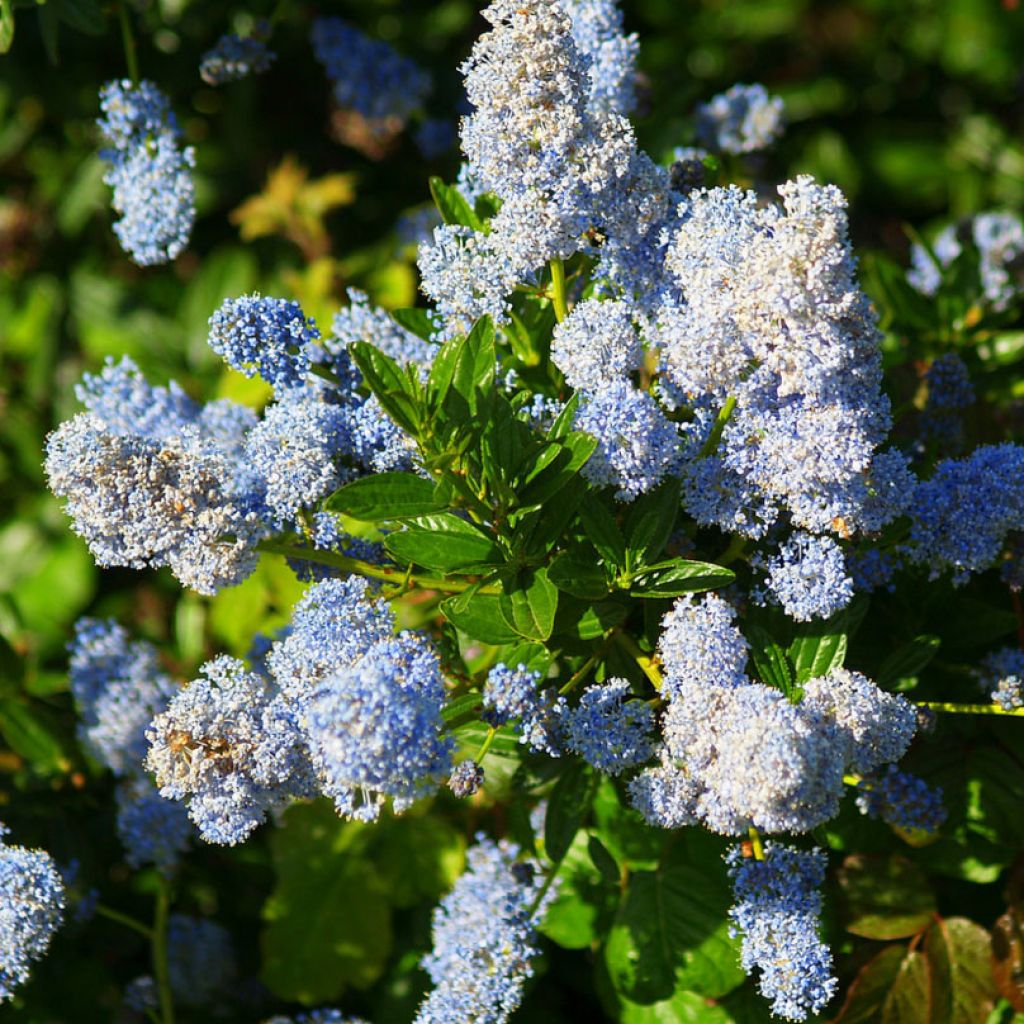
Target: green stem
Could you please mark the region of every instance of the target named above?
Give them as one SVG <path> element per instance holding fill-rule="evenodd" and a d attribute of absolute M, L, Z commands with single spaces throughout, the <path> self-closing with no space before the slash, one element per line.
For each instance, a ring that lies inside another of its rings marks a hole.
<path fill-rule="evenodd" d="M 606 652 L 618 630 L 617 627 L 605 635 L 604 641 L 600 646 L 558 691 L 560 696 L 565 695 L 572 691 L 586 676 L 591 671 Z"/>
<path fill-rule="evenodd" d="M 714 425 L 707 439 L 698 454 L 698 458 L 703 458 L 712 455 L 717 449 L 723 432 L 736 406 L 736 397 L 729 396 L 718 414 Z"/>
<path fill-rule="evenodd" d="M 939 712 L 965 714 L 993 715 L 1017 717 L 1024 717 L 1024 708 L 1007 710 L 996 704 L 965 704 L 942 702 L 916 701 L 916 706 Z"/>
<path fill-rule="evenodd" d="M 859 787 L 863 781 L 863 777 L 857 774 L 849 773 L 851 774 L 844 774 L 843 779 L 844 784 L 854 787 Z"/>
<path fill-rule="evenodd" d="M 755 859 L 759 861 L 765 861 L 765 856 L 762 841 L 759 832 L 755 827 L 751 826 L 748 830 L 749 837 L 752 846 Z"/>
<path fill-rule="evenodd" d="M 118 5 L 119 19 L 123 45 L 129 75 L 134 85 L 138 84 L 140 80 L 136 47 L 127 6 L 126 0 L 122 0 Z"/>
<path fill-rule="evenodd" d="M 152 930 L 144 924 L 136 919 L 128 915 L 101 904 L 97 904 L 94 911 L 99 915 L 114 921 L 139 933 L 148 939 L 152 939 Z"/>
<path fill-rule="evenodd" d="M 162 877 L 157 895 L 152 942 L 152 956 L 154 975 L 158 990 L 161 1024 L 174 1024 L 174 1010 L 169 978 L 167 948 L 167 930 L 170 903 L 169 884 Z"/>
<path fill-rule="evenodd" d="M 257 546 L 258 550 L 299 560 L 328 565 L 358 575 L 399 585 L 407 583 L 409 587 L 452 593 L 462 593 L 477 585 L 474 581 L 453 580 L 437 577 L 410 575 L 406 571 L 376 565 L 334 552 L 313 550 L 275 541 L 262 541 Z M 493 585 L 480 587 L 478 593 L 494 596 L 500 593 L 500 588 Z"/>
<path fill-rule="evenodd" d="M 489 727 L 487 735 L 477 753 L 473 759 L 478 765 L 482 763 L 483 759 L 489 750 L 497 733 L 497 728 L 493 727 Z"/>
<path fill-rule="evenodd" d="M 663 678 L 653 658 L 642 650 L 629 634 L 619 631 L 614 634 L 614 639 L 634 660 L 650 681 L 656 690 L 661 690 L 663 683 Z"/>
<path fill-rule="evenodd" d="M 527 914 L 528 919 L 532 919 L 537 912 L 545 896 L 550 889 L 561 868 L 563 860 L 561 859 L 553 864 L 543 885 L 536 895 L 529 908 Z"/>
<path fill-rule="evenodd" d="M 550 261 L 553 296 L 552 300 L 557 321 L 560 323 L 565 320 L 568 315 L 565 268 L 563 262 L 557 258 Z"/>

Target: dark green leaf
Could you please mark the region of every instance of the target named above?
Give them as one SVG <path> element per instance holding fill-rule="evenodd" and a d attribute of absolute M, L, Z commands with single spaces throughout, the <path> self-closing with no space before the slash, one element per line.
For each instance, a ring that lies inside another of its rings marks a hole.
<path fill-rule="evenodd" d="M 442 708 L 441 715 L 443 721 L 448 722 L 474 711 L 481 706 L 481 696 L 479 692 L 471 692 L 446 702 Z"/>
<path fill-rule="evenodd" d="M 906 947 L 894 945 L 885 948 L 865 964 L 851 983 L 842 1006 L 832 1024 L 879 1024 L 895 981 L 899 974 L 906 955 Z"/>
<path fill-rule="evenodd" d="M 623 621 L 628 614 L 629 608 L 621 602 L 611 599 L 588 605 L 578 600 L 568 598 L 560 602 L 559 612 L 553 632 L 570 635 L 583 640 L 595 639 Z"/>
<path fill-rule="evenodd" d="M 795 696 L 793 670 L 785 651 L 771 636 L 765 629 L 755 625 L 750 625 L 745 628 L 750 645 L 750 657 L 762 682 L 781 691 L 791 698 Z"/>
<path fill-rule="evenodd" d="M 408 379 L 394 360 L 365 342 L 355 342 L 348 350 L 361 373 L 366 384 L 377 397 L 381 405 L 396 424 L 414 436 L 418 435 L 422 414 L 416 403 L 415 396 L 409 393 Z"/>
<path fill-rule="evenodd" d="M 0 54 L 7 53 L 10 49 L 13 43 L 15 28 L 15 21 L 12 0 L 0 0 Z"/>
<path fill-rule="evenodd" d="M 340 821 L 331 806 L 324 801 L 295 805 L 286 812 L 284 826 L 273 829 L 269 837 L 277 885 L 263 907 L 264 920 L 262 981 L 279 997 L 311 1004 L 335 999 L 350 985 L 362 988 L 371 984 L 383 973 L 391 948 L 391 917 L 385 889 L 372 864 L 351 849 L 362 827 Z"/>
<path fill-rule="evenodd" d="M 548 578 L 546 569 L 540 568 L 534 570 L 524 570 L 507 581 L 499 598 L 499 606 L 507 624 L 523 637 L 532 640 L 545 640 L 551 635 L 558 604 L 558 589 Z"/>
<path fill-rule="evenodd" d="M 470 523 L 451 513 L 440 513 L 411 519 L 404 531 L 387 535 L 384 542 L 387 550 L 400 561 L 417 564 L 443 572 L 456 572 L 477 566 L 501 561 L 501 553 L 487 535 Z"/>
<path fill-rule="evenodd" d="M 921 868 L 898 856 L 880 857 L 853 855 L 846 858 L 838 876 L 839 886 L 844 895 L 847 909 L 846 929 L 854 934 L 870 939 L 889 940 L 916 935 L 929 926 L 936 910 L 935 899 Z"/>
<path fill-rule="evenodd" d="M 101 9 L 95 0 L 49 0 L 49 4 L 56 7 L 59 18 L 76 30 L 83 33 L 96 36 L 105 34 L 106 28 L 106 23 Z"/>
<path fill-rule="evenodd" d="M 574 393 L 561 410 L 548 431 L 547 436 L 549 440 L 555 440 L 567 436 L 572 429 L 579 403 L 579 393 Z"/>
<path fill-rule="evenodd" d="M 591 835 L 588 841 L 588 851 L 591 861 L 602 876 L 611 883 L 618 884 L 621 878 L 621 872 L 615 860 L 607 848 L 596 835 Z"/>
<path fill-rule="evenodd" d="M 926 936 L 925 948 L 932 972 L 933 1011 L 931 1024 L 982 1024 L 993 1008 L 997 994 L 991 967 L 991 942 L 988 930 L 965 918 L 938 919 Z"/>
<path fill-rule="evenodd" d="M 848 638 L 846 630 L 848 619 L 847 610 L 843 609 L 828 619 L 799 624 L 788 653 L 795 670 L 797 683 L 802 684 L 813 678 L 826 675 L 834 669 L 842 667 L 846 654 Z"/>
<path fill-rule="evenodd" d="M 49 712 L 37 703 L 26 703 L 12 699 L 0 700 L 0 731 L 11 748 L 39 771 L 47 774 L 66 769 L 69 765 L 57 722 Z"/>
<path fill-rule="evenodd" d="M 455 186 L 446 184 L 440 177 L 433 176 L 428 180 L 431 194 L 445 224 L 468 227 L 476 231 L 483 231 L 484 224 L 470 205 Z"/>
<path fill-rule="evenodd" d="M 416 517 L 442 511 L 435 498 L 435 485 L 430 481 L 411 473 L 401 472 L 387 472 L 360 478 L 346 485 L 334 493 L 326 502 L 326 508 L 332 511 L 343 513 L 355 519 L 365 521 L 380 521 Z"/>
<path fill-rule="evenodd" d="M 581 761 L 572 761 L 559 778 L 549 797 L 545 817 L 544 835 L 546 856 L 554 863 L 560 861 L 566 854 L 590 809 L 597 786 L 597 775 L 587 764 Z"/>
<path fill-rule="evenodd" d="M 630 594 L 635 597 L 652 598 L 666 598 L 724 587 L 733 581 L 735 576 L 731 569 L 710 563 L 680 559 L 676 559 L 649 568 L 635 577 L 630 585 Z"/>
<path fill-rule="evenodd" d="M 440 603 L 440 610 L 452 625 L 474 639 L 490 644 L 499 645 L 512 643 L 520 639 L 519 634 L 509 627 L 501 613 L 498 596 L 475 595 L 472 600 L 463 606 L 454 598 L 448 598 Z"/>
<path fill-rule="evenodd" d="M 623 536 L 613 516 L 601 501 L 595 498 L 583 504 L 579 513 L 581 522 L 587 537 L 604 559 L 608 566 L 615 569 L 620 569 L 624 566 L 626 546 Z"/>
<path fill-rule="evenodd" d="M 586 949 L 598 942 L 608 927 L 619 895 L 617 881 L 612 883 L 602 877 L 593 867 L 588 856 L 585 832 L 578 831 L 560 869 L 557 893 L 546 913 L 540 929 L 545 936 L 564 948 L 573 949 Z"/>
<path fill-rule="evenodd" d="M 436 325 L 432 314 L 427 310 L 416 307 L 405 307 L 390 311 L 392 318 L 401 326 L 423 340 L 431 342 Z"/>
<path fill-rule="evenodd" d="M 558 589 L 577 597 L 585 599 L 599 599 L 607 595 L 609 587 L 605 571 L 600 566 L 597 557 L 586 558 L 583 553 L 563 552 L 554 559 L 548 568 L 548 578 Z"/>
<path fill-rule="evenodd" d="M 459 831 L 439 817 L 407 816 L 383 818 L 372 830 L 366 848 L 366 857 L 373 865 L 386 890 L 390 903 L 396 907 L 410 907 L 422 902 L 433 902 L 450 889 L 462 870 L 464 863 L 465 840 Z"/>
<path fill-rule="evenodd" d="M 560 449 L 556 456 L 531 477 L 528 484 L 520 491 L 520 504 L 524 507 L 530 507 L 547 501 L 560 492 L 577 477 L 578 472 L 596 448 L 597 440 L 588 435 L 572 431 L 561 440 Z"/>
<path fill-rule="evenodd" d="M 631 508 L 625 524 L 625 532 L 631 567 L 635 568 L 655 561 L 662 552 L 673 530 L 680 506 L 681 478 L 672 477 L 637 500 Z"/>
<path fill-rule="evenodd" d="M 621 1011 L 619 1018 L 620 1024 L 734 1024 L 735 1019 L 725 1007 L 711 1003 L 705 997 L 694 992 L 678 991 L 669 999 L 646 1005 L 623 1000 Z"/>
<path fill-rule="evenodd" d="M 897 649 L 882 662 L 877 675 L 877 683 L 885 689 L 903 679 L 917 675 L 937 654 L 941 642 L 939 637 L 931 635 L 922 635 Z"/>

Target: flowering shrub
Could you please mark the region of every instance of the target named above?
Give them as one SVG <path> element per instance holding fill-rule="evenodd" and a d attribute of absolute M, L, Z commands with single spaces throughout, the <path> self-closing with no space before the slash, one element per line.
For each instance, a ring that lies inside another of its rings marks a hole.
<path fill-rule="evenodd" d="M 428 181 L 435 208 L 413 226 L 422 303 L 387 309 L 353 286 L 331 318 L 316 315 L 336 292 L 323 213 L 350 200 L 348 179 L 314 180 L 283 163 L 237 217 L 251 239 L 277 234 L 299 245 L 313 275 L 271 294 L 225 284 L 207 297 L 204 359 L 223 359 L 226 392 L 202 402 L 179 383 L 155 384 L 126 353 L 83 375 L 41 458 L 49 487 L 99 567 L 171 571 L 181 617 L 209 610 L 223 625 L 180 658 L 113 618 L 80 617 L 69 640 L 69 687 L 77 722 L 75 786 L 106 825 L 102 851 L 65 836 L 66 867 L 47 852 L 0 842 L 0 1000 L 16 999 L 56 929 L 128 929 L 147 949 L 103 996 L 125 1020 L 414 1021 L 420 1024 L 575 1019 L 573 987 L 595 1014 L 625 1022 L 869 1021 L 1004 1022 L 1024 1006 L 1021 878 L 1022 692 L 1024 449 L 1004 370 L 1021 351 L 1024 227 L 1012 211 L 986 212 L 915 241 L 906 265 L 857 263 L 843 191 L 806 173 L 769 181 L 767 156 L 787 130 L 783 101 L 760 85 L 738 84 L 696 106 L 686 147 L 659 162 L 637 140 L 638 46 L 614 0 L 493 0 L 461 71 L 468 105 L 459 125 L 460 170 Z M 200 162 L 159 85 L 136 74 L 131 12 L 121 9 L 131 76 L 98 86 L 100 157 L 124 257 L 145 268 L 198 249 L 193 171 Z M 446 146 L 426 69 L 333 15 L 303 25 L 329 83 L 337 138 L 381 160 L 410 127 L 426 160 Z M 260 22 L 205 49 L 196 74 L 218 90 L 282 69 L 299 23 Z M 1 705 L 16 761 L 49 735 L 26 690 Z M 245 932 L 216 920 L 257 899 L 264 924 L 258 964 Z M 566 966 L 573 972 L 553 1018 L 542 997 Z"/>

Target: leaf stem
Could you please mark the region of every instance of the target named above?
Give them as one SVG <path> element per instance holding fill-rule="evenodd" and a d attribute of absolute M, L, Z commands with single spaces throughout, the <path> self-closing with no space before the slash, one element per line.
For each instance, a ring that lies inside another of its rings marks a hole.
<path fill-rule="evenodd" d="M 615 628 L 607 633 L 602 644 L 584 663 L 558 691 L 559 696 L 564 696 L 573 690 L 595 666 L 599 660 L 603 657 L 618 631 L 618 627 Z"/>
<path fill-rule="evenodd" d="M 663 685 L 663 677 L 658 668 L 654 658 L 644 652 L 630 635 L 622 631 L 614 632 L 613 638 L 634 660 L 650 681 L 656 690 L 661 690 Z"/>
<path fill-rule="evenodd" d="M 1017 717 L 1024 717 L 1024 708 L 1020 708 L 1009 710 L 1003 708 L 997 704 L 964 704 L 945 702 L 917 701 L 916 706 L 939 712 L 965 714 L 993 715 Z"/>
<path fill-rule="evenodd" d="M 748 830 L 749 836 L 755 859 L 761 861 L 765 861 L 765 855 L 763 845 L 759 831 L 755 827 L 751 826 Z"/>
<path fill-rule="evenodd" d="M 559 323 L 563 322 L 568 315 L 566 281 L 564 263 L 559 259 L 551 259 L 550 266 L 552 281 L 552 300 L 556 318 Z"/>
<path fill-rule="evenodd" d="M 257 546 L 258 550 L 294 559 L 332 566 L 346 572 L 399 585 L 407 584 L 409 587 L 451 593 L 462 593 L 477 585 L 475 581 L 451 580 L 440 577 L 412 575 L 405 570 L 377 565 L 334 552 L 300 547 L 276 541 L 260 541 Z M 501 592 L 497 585 L 481 586 L 476 592 L 492 596 Z"/>
<path fill-rule="evenodd" d="M 94 909 L 97 914 L 120 924 L 137 932 L 148 939 L 152 939 L 152 930 L 140 921 L 128 915 L 102 904 L 97 904 Z"/>
<path fill-rule="evenodd" d="M 698 458 L 704 458 L 714 454 L 718 447 L 723 432 L 736 406 L 736 400 L 735 396 L 729 396 L 720 410 L 710 433 L 698 454 Z"/>
<path fill-rule="evenodd" d="M 173 1000 L 169 978 L 167 946 L 168 921 L 170 900 L 169 885 L 166 879 L 161 878 L 157 895 L 152 938 L 152 958 L 154 975 L 157 985 L 161 1020 L 162 1024 L 174 1024 L 174 1015 Z"/>
<path fill-rule="evenodd" d="M 128 72 L 133 84 L 138 85 L 140 79 L 136 46 L 127 8 L 127 0 L 119 0 L 118 10 L 123 46 Z"/>
<path fill-rule="evenodd" d="M 488 752 L 497 733 L 497 729 L 491 725 L 486 736 L 473 760 L 479 765 Z"/>

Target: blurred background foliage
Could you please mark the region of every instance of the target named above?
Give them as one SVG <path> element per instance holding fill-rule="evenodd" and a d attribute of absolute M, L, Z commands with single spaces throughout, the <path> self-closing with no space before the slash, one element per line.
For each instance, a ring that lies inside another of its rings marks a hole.
<path fill-rule="evenodd" d="M 111 615 L 162 646 L 174 671 L 185 677 L 214 651 L 244 654 L 253 632 L 283 623 L 300 588 L 284 565 L 268 559 L 247 583 L 210 601 L 181 591 L 168 576 L 97 569 L 42 483 L 41 454 L 47 432 L 76 410 L 73 382 L 108 356 L 130 355 L 154 382 L 176 379 L 195 397 L 228 396 L 258 405 L 267 398 L 260 384 L 226 371 L 205 343 L 207 319 L 223 298 L 253 291 L 298 298 L 325 331 L 348 286 L 361 287 L 385 307 L 416 303 L 415 246 L 409 243 L 408 221 L 429 204 L 428 175 L 455 178 L 457 152 L 425 161 L 406 131 L 382 146 L 369 145 L 331 109 L 328 83 L 308 44 L 308 25 L 315 14 L 340 14 L 429 68 L 435 79 L 429 114 L 453 119 L 462 95 L 458 67 L 483 25 L 471 0 L 380 0 L 278 5 L 272 45 L 279 58 L 267 74 L 215 90 L 200 82 L 198 60 L 221 34 L 273 13 L 271 4 L 165 0 L 129 5 L 143 74 L 167 92 L 197 159 L 197 222 L 188 251 L 170 266 L 139 270 L 116 243 L 95 128 L 100 84 L 127 71 L 116 9 L 98 0 L 0 2 L 0 38 L 14 22 L 13 47 L 0 61 L 0 724 L 0 817 L 17 824 L 19 841 L 46 845 L 63 863 L 87 850 L 85 873 L 125 887 L 145 909 L 154 878 L 119 865 L 109 785 L 76 749 L 63 648 L 79 614 Z M 905 266 L 911 228 L 918 229 L 987 208 L 1024 206 L 1024 12 L 1007 0 L 622 0 L 628 28 L 640 33 L 644 96 L 636 122 L 641 141 L 657 159 L 690 142 L 693 106 L 734 83 L 760 81 L 785 99 L 789 130 L 762 170 L 769 180 L 806 172 L 839 185 L 850 198 L 854 242 L 870 270 L 874 252 Z M 303 977 L 287 974 L 301 941 L 289 903 L 322 898 L 340 920 L 330 942 L 343 949 L 355 926 L 376 937 L 342 982 L 374 987 L 365 1011 L 380 1023 L 409 1019 L 419 991 L 410 978 L 429 931 L 429 906 L 460 870 L 465 831 L 436 816 L 392 822 L 372 835 L 313 806 L 293 809 L 271 839 L 231 850 L 202 847 L 189 858 L 179 887 L 186 910 L 217 916 L 241 938 L 239 976 L 262 976 L 279 996 L 304 1000 L 333 998 L 339 972 L 317 988 L 316 950 L 306 950 Z M 21 1009 L 0 1008 L 0 1020 L 103 1022 L 115 1019 L 124 980 L 146 970 L 144 941 L 101 920 L 88 935 L 70 925 L 36 972 Z M 540 1022 L 601 1017 L 589 971 L 558 970 L 568 952 L 552 948 L 550 970 L 561 983 L 533 994 L 518 1019 Z M 829 841 L 838 849 L 885 850 L 873 823 L 839 820 Z M 736 995 L 728 1017 L 677 1016 L 666 1019 L 758 1021 L 764 1009 Z M 599 902 L 564 909 L 551 928 L 577 933 Z M 967 878 L 951 837 L 924 859 L 947 857 L 953 877 Z M 976 889 L 953 890 L 943 910 L 969 913 Z M 976 881 L 993 881 L 1009 861 L 971 864 Z M 620 842 L 643 864 L 642 838 L 622 826 Z M 39 794 L 34 804 L 5 808 L 15 788 Z M 956 790 L 959 762 L 932 766 Z M 984 613 L 978 622 L 1006 633 L 1016 625 Z M 339 862 L 353 875 L 344 886 L 331 886 Z M 998 788 L 963 795 L 969 810 Z M 989 765 L 986 779 L 1006 778 L 1007 765 Z M 405 965 L 379 981 L 387 958 Z M 985 907 L 993 918 L 1003 905 L 997 892 Z M 421 864 L 409 863 L 410 851 L 431 851 Z M 601 805 L 615 817 L 614 793 Z"/>

